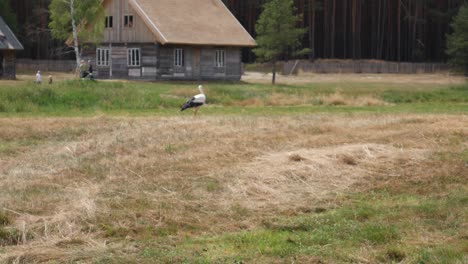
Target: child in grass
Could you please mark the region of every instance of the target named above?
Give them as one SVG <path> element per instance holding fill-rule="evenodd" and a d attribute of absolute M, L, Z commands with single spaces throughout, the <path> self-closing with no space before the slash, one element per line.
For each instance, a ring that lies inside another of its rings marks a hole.
<path fill-rule="evenodd" d="M 37 84 L 41 84 L 42 82 L 42 78 L 40 70 L 38 70 L 36 74 L 36 82 Z"/>

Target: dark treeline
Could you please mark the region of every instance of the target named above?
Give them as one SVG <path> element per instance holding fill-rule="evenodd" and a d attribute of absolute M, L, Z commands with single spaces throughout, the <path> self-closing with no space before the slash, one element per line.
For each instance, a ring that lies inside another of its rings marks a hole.
<path fill-rule="evenodd" d="M 298 14 L 303 18 L 299 26 L 309 28 L 303 39 L 303 46 L 311 49 L 308 59 L 325 58 L 352 59 L 374 59 L 396 61 L 431 61 L 438 62 L 446 60 L 445 49 L 446 34 L 450 31 L 450 21 L 465 0 L 294 0 Z M 16 14 L 18 35 L 25 48 L 20 57 L 39 59 L 71 58 L 62 42 L 53 40 L 48 29 L 48 6 L 51 0 L 10 0 L 11 6 Z M 223 0 L 227 6 L 251 34 L 255 37 L 255 24 L 261 11 L 261 6 L 267 0 Z M 244 55 L 245 60 L 251 61 L 255 59 L 253 53 L 246 51 Z"/>
<path fill-rule="evenodd" d="M 445 48 L 446 35 L 450 30 L 450 21 L 465 0 L 294 0 L 298 14 L 303 18 L 300 26 L 307 27 L 308 31 L 303 40 L 303 47 L 309 47 L 312 51 L 308 58 L 371 59 L 398 61 L 446 61 Z M 261 11 L 261 6 L 266 0 L 223 0 L 250 33 L 255 36 L 255 23 Z"/>
<path fill-rule="evenodd" d="M 25 48 L 26 49 L 17 55 L 21 58 L 44 59 L 72 59 L 74 54 L 64 45 L 63 41 L 54 40 L 51 36 L 50 30 L 48 29 L 49 17 L 48 7 L 51 1 L 52 0 L 10 0 L 10 5 L 15 13 L 17 21 L 17 36 Z"/>

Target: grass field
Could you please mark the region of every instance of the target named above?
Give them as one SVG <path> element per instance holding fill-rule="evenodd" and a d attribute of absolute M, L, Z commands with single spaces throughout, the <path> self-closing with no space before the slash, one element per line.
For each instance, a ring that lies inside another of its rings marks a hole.
<path fill-rule="evenodd" d="M 439 76 L 327 75 L 301 76 L 294 80 L 279 76 L 280 86 L 270 86 L 256 75 L 239 83 L 204 83 L 209 105 L 203 107 L 199 116 L 193 117 L 190 111 L 180 113 L 177 108 L 196 91 L 196 83 L 88 82 L 68 80 L 70 76 L 62 76 L 52 85 L 36 85 L 25 75 L 18 81 L 0 81 L 0 263 L 468 263 L 468 87 L 463 80 Z"/>

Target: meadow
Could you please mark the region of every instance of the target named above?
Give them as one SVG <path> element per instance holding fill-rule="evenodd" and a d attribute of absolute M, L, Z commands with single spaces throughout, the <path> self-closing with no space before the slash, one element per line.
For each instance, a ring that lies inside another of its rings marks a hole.
<path fill-rule="evenodd" d="M 190 111 L 179 113 L 180 104 L 197 92 L 198 83 L 180 82 L 81 81 L 63 78 L 50 85 L 35 85 L 27 74 L 18 81 L 0 81 L 0 263 L 467 263 L 468 257 L 468 86 L 463 79 L 443 76 L 321 75 L 301 76 L 296 79 L 279 78 L 280 85 L 272 86 L 256 75 L 239 83 L 203 83 L 208 102 L 195 118 Z"/>

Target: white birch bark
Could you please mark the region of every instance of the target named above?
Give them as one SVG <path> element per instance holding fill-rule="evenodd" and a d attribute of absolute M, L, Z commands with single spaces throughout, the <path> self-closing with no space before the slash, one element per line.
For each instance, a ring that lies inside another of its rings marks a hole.
<path fill-rule="evenodd" d="M 72 33 L 74 50 L 76 55 L 76 60 L 77 65 L 76 67 L 78 73 L 79 71 L 81 59 L 81 56 L 79 48 L 78 34 L 77 27 L 75 19 L 75 12 L 74 1 L 76 0 L 69 0 L 70 10 L 71 19 L 72 27 L 73 32 Z"/>

